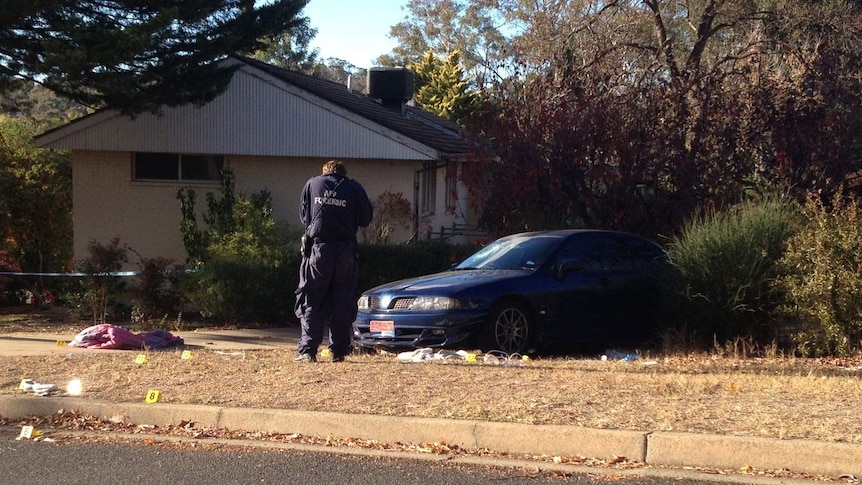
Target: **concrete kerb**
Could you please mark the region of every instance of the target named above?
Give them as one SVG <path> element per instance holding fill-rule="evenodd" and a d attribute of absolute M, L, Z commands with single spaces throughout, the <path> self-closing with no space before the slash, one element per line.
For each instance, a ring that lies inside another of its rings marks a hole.
<path fill-rule="evenodd" d="M 218 427 L 222 408 L 212 406 L 160 403 L 156 404 L 134 403 L 119 403 L 63 397 L 28 397 L 0 396 L 0 416 L 10 419 L 24 419 L 30 417 L 47 417 L 64 410 L 130 424 L 148 424 L 161 426 L 176 425 L 185 422 L 192 422 L 201 427 Z"/>
<path fill-rule="evenodd" d="M 326 437 L 330 436 L 345 438 L 351 437 L 391 443 L 430 443 L 444 441 L 448 444 L 470 449 L 480 448 L 475 435 L 476 422 L 472 421 L 368 415 L 354 415 L 337 413 L 313 412 L 273 409 L 247 409 L 227 408 L 223 410 L 220 427 L 224 428 L 299 434 Z"/>
<path fill-rule="evenodd" d="M 657 432 L 649 435 L 648 440 L 646 462 L 674 466 L 707 466 L 725 469 L 739 469 L 746 466 L 759 469 L 787 469 L 813 474 L 834 476 L 847 475 L 862 476 L 862 446 L 842 443 L 821 442 L 810 440 L 785 440 L 766 438 Z"/>
<path fill-rule="evenodd" d="M 574 426 L 552 425 L 532 425 L 513 423 L 478 422 L 476 426 L 477 446 L 512 453 L 557 456 L 578 456 L 600 458 L 624 457 L 631 460 L 645 462 L 647 457 L 647 433 L 636 431 L 594 429 Z"/>
<path fill-rule="evenodd" d="M 106 419 L 133 424 L 148 424 L 163 426 L 191 422 L 197 427 L 209 427 L 236 430 L 282 433 L 296 433 L 313 436 L 352 437 L 391 443 L 430 443 L 444 441 L 448 444 L 471 450 L 484 448 L 500 452 L 557 456 L 622 457 L 643 462 L 646 458 L 646 433 L 551 425 L 532 425 L 429 418 L 401 417 L 251 408 L 225 408 L 214 406 L 159 403 L 114 403 L 76 398 L 53 397 L 47 398 L 0 396 L 0 415 L 9 419 L 22 419 L 33 416 L 49 416 L 61 410 L 73 411 Z"/>
<path fill-rule="evenodd" d="M 0 416 L 13 420 L 37 416 L 47 416 L 66 410 L 132 424 L 175 425 L 191 422 L 195 427 L 308 435 L 321 437 L 356 438 L 392 443 L 430 443 L 443 441 L 470 450 L 483 448 L 505 453 L 557 456 L 579 456 L 603 459 L 621 457 L 654 465 L 709 467 L 723 469 L 738 469 L 747 466 L 757 469 L 787 469 L 794 472 L 835 476 L 847 474 L 862 476 L 862 446 L 806 440 L 790 440 L 678 433 L 601 430 L 574 426 L 495 423 L 477 421 L 346 414 L 275 409 L 229 408 L 215 406 L 160 403 L 118 403 L 63 397 L 0 396 Z"/>

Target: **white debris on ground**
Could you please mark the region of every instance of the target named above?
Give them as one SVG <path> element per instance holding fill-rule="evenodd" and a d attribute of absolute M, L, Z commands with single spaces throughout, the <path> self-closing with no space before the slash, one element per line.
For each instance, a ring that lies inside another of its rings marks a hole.
<path fill-rule="evenodd" d="M 407 351 L 401 352 L 396 355 L 396 360 L 403 362 L 418 362 L 440 360 L 457 360 L 471 362 L 480 362 L 493 365 L 520 365 L 524 362 L 529 360 L 529 358 L 516 353 L 510 354 L 496 350 L 488 352 L 480 356 L 476 353 L 463 350 L 458 350 L 442 349 L 436 350 L 429 348 L 421 348 L 411 351 Z"/>
<path fill-rule="evenodd" d="M 396 360 L 403 362 L 456 361 L 477 362 L 492 365 L 522 365 L 531 359 L 527 356 L 516 353 L 510 354 L 497 350 L 493 350 L 483 354 L 478 351 L 455 350 L 445 349 L 420 348 L 410 351 L 404 351 L 396 354 Z M 659 364 L 654 360 L 642 360 L 638 352 L 628 353 L 621 352 L 614 350 L 607 350 L 601 357 L 601 361 L 638 362 L 644 366 L 651 366 Z M 379 352 L 391 355 L 387 352 L 378 349 Z"/>
<path fill-rule="evenodd" d="M 470 353 L 464 350 L 457 350 L 441 349 L 435 352 L 432 348 L 421 348 L 411 351 L 406 351 L 398 353 L 396 357 L 397 361 L 418 362 L 430 360 L 467 360 Z"/>
<path fill-rule="evenodd" d="M 45 397 L 59 392 L 58 386 L 54 384 L 41 383 L 30 380 L 23 380 L 19 387 L 20 390 L 26 392 L 31 392 L 35 395 Z"/>

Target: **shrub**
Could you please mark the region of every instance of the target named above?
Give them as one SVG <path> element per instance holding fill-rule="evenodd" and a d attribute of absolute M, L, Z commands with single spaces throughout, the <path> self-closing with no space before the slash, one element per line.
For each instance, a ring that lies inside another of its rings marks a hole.
<path fill-rule="evenodd" d="M 301 233 L 273 219 L 270 194 L 266 192 L 249 195 L 235 193 L 232 173 L 226 171 L 220 195 L 207 193 L 207 210 L 203 217 L 206 228 L 199 227 L 195 207 L 195 193 L 187 188 L 177 192 L 183 219 L 181 230 L 190 262 L 197 271 L 188 277 L 187 294 L 192 304 L 200 309 L 204 316 L 229 321 L 280 323 L 297 321 L 293 310 L 301 260 L 298 241 Z M 393 280 L 443 270 L 473 251 L 471 247 L 453 247 L 440 243 L 418 243 L 407 245 L 359 245 L 360 266 L 357 292 Z M 391 231 L 391 224 L 400 224 L 410 206 L 401 194 L 386 193 L 377 202 L 393 220 L 382 219 L 372 229 L 371 241 L 385 241 Z"/>
<path fill-rule="evenodd" d="M 844 200 L 839 192 L 832 200 L 830 209 L 814 196 L 809 196 L 802 208 L 805 223 L 789 242 L 787 251 L 780 263 L 784 273 L 776 285 L 787 294 L 787 303 L 781 308 L 787 316 L 798 319 L 801 327 L 795 336 L 798 350 L 806 355 L 849 354 L 862 347 L 862 214 L 857 200 Z"/>
<path fill-rule="evenodd" d="M 13 287 L 14 277 L 10 276 L 0 275 L 0 304 L 14 303 L 18 303 L 17 295 L 14 295 Z M 21 272 L 21 267 L 18 261 L 4 250 L 0 249 L 0 272 Z"/>
<path fill-rule="evenodd" d="M 410 202 L 405 198 L 401 192 L 393 193 L 389 191 L 384 191 L 372 203 L 374 209 L 373 218 L 368 227 L 360 229 L 363 241 L 370 243 L 387 243 L 395 230 L 409 228 L 412 214 Z"/>
<path fill-rule="evenodd" d="M 154 319 L 165 319 L 180 315 L 182 307 L 182 292 L 180 282 L 180 274 L 171 268 L 173 260 L 161 257 L 151 258 L 139 257 L 138 267 L 140 275 L 136 284 L 130 289 L 133 303 L 136 307 L 133 311 L 143 323 L 147 323 Z"/>
<path fill-rule="evenodd" d="M 120 244 L 120 237 L 115 237 L 107 244 L 102 244 L 96 241 L 91 241 L 88 247 L 89 256 L 77 264 L 78 269 L 87 275 L 81 280 L 81 290 L 78 295 L 83 304 L 91 311 L 94 323 L 106 323 L 108 316 L 118 317 L 121 312 L 122 299 L 126 286 L 125 282 L 119 277 L 109 274 L 121 270 L 124 263 L 128 261 L 128 246 Z"/>
<path fill-rule="evenodd" d="M 298 235 L 290 233 L 285 225 L 272 219 L 269 198 L 257 200 L 239 194 L 233 207 L 234 230 L 226 233 L 213 233 L 208 237 L 209 243 L 206 249 L 206 258 L 191 279 L 190 297 L 206 317 L 215 317 L 221 320 L 230 321 L 280 323 L 293 319 L 294 292 L 298 284 L 299 255 L 298 250 Z"/>
<path fill-rule="evenodd" d="M 761 200 L 744 202 L 726 211 L 705 211 L 686 224 L 681 235 L 669 247 L 670 258 L 676 272 L 670 297 L 672 314 L 677 316 L 674 331 L 694 345 L 709 346 L 716 342 L 726 342 L 741 338 L 751 338 L 762 343 L 768 343 L 777 337 L 774 314 L 782 298 L 772 283 L 777 275 L 777 262 L 783 254 L 786 242 L 792 233 L 796 216 L 795 205 L 775 197 L 767 197 Z"/>
<path fill-rule="evenodd" d="M 396 280 L 445 270 L 475 251 L 478 247 L 466 245 L 455 246 L 440 242 L 418 242 L 406 245 L 360 245 L 359 280 L 357 291 L 361 292 L 384 283 Z"/>
<path fill-rule="evenodd" d="M 205 227 L 200 227 L 197 220 L 195 191 L 181 188 L 177 193 L 182 215 L 181 231 L 189 262 L 196 271 L 188 279 L 187 295 L 192 305 L 197 307 L 205 317 L 213 317 L 223 321 L 282 323 L 287 320 L 295 320 L 293 313 L 294 293 L 298 283 L 299 260 L 298 245 L 299 233 L 292 233 L 285 224 L 275 221 L 272 215 L 271 193 L 264 191 L 249 195 L 236 193 L 233 173 L 226 169 L 223 174 L 222 187 L 219 194 L 206 193 L 207 210 L 202 214 Z"/>

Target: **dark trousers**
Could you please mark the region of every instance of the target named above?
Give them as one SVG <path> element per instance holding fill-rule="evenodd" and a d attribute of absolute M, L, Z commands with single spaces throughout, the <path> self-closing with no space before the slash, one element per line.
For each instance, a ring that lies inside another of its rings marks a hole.
<path fill-rule="evenodd" d="M 355 244 L 351 242 L 314 244 L 310 255 L 301 262 L 299 284 L 296 293 L 295 315 L 300 319 L 302 331 L 298 346 L 299 353 L 316 354 L 323 338 L 326 319 L 329 315 L 330 338 L 328 347 L 334 355 L 346 355 L 351 351 L 352 325 L 357 313 L 356 288 L 358 275 Z"/>

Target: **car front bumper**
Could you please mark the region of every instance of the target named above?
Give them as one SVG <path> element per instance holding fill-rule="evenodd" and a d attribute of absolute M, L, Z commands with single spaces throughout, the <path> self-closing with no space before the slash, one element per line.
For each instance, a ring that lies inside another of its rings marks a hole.
<path fill-rule="evenodd" d="M 478 312 L 404 313 L 364 312 L 360 311 L 353 325 L 353 342 L 362 347 L 376 347 L 394 349 L 410 349 L 426 347 L 443 348 L 450 348 L 470 343 L 481 328 L 486 316 L 486 312 Z M 393 322 L 392 332 L 371 332 L 371 321 Z"/>

